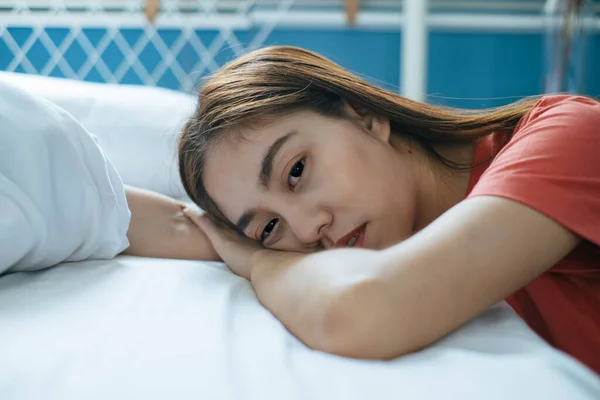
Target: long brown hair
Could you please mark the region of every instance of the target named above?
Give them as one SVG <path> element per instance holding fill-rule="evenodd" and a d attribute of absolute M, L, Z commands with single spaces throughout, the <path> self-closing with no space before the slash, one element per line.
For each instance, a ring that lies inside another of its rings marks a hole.
<path fill-rule="evenodd" d="M 455 110 L 413 101 L 369 83 L 329 60 L 310 51 L 294 47 L 279 46 L 265 48 L 251 52 L 226 65 L 207 80 L 200 91 L 198 108 L 181 133 L 178 152 L 180 176 L 188 196 L 204 210 L 216 223 L 235 230 L 235 226 L 226 218 L 206 191 L 202 178 L 204 164 L 207 151 L 218 141 L 244 126 L 265 123 L 276 117 L 300 110 L 309 110 L 332 118 L 345 118 L 345 103 L 361 110 L 389 118 L 391 131 L 416 141 L 434 160 L 455 170 L 468 170 L 472 166 L 459 164 L 439 153 L 437 149 L 443 146 L 458 146 L 470 144 L 494 132 L 512 132 L 523 115 L 531 109 L 535 99 L 529 99 L 498 108 L 480 111 Z"/>

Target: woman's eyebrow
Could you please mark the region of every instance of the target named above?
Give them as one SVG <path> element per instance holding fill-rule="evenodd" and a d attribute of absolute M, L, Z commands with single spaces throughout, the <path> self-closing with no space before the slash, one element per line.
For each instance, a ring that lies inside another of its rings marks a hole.
<path fill-rule="evenodd" d="M 237 228 L 239 232 L 244 233 L 246 229 L 248 226 L 256 216 L 256 212 L 254 211 L 248 210 L 243 213 L 241 217 L 237 220 L 236 225 Z"/>
<path fill-rule="evenodd" d="M 267 189 L 269 185 L 271 178 L 274 160 L 278 153 L 285 143 L 289 141 L 297 132 L 294 130 L 281 137 L 276 140 L 270 145 L 263 158 L 259 175 L 258 180 L 261 186 Z"/>

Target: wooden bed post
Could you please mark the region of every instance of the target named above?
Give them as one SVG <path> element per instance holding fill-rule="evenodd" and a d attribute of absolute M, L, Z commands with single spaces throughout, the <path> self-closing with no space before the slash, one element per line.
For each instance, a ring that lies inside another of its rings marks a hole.
<path fill-rule="evenodd" d="M 356 24 L 356 19 L 359 7 L 359 0 L 345 0 L 345 7 L 347 20 L 348 24 L 352 26 Z"/>
<path fill-rule="evenodd" d="M 148 22 L 153 23 L 159 11 L 160 7 L 160 0 L 146 0 L 146 17 L 148 21 Z"/>

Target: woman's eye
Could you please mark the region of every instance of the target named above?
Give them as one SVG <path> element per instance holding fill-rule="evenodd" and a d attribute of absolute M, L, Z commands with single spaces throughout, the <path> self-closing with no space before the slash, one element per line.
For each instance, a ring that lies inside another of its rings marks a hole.
<path fill-rule="evenodd" d="M 302 175 L 305 163 L 305 157 L 294 164 L 290 170 L 288 178 L 288 183 L 291 188 L 295 187 L 298 183 Z"/>
<path fill-rule="evenodd" d="M 261 233 L 259 239 L 261 243 L 265 243 L 264 242 L 268 237 L 275 227 L 278 221 L 278 219 L 271 219 L 267 224 Z"/>

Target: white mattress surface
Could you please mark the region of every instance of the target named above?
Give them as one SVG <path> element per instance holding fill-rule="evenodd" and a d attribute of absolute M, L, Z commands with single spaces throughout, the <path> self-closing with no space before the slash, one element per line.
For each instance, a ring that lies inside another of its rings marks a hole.
<path fill-rule="evenodd" d="M 41 272 L 16 273 L 0 278 L 0 400 L 189 399 L 281 400 L 292 399 L 458 399 L 462 400 L 531 399 L 600 399 L 600 381 L 597 376 L 572 359 L 552 349 L 531 332 L 505 304 L 500 304 L 437 344 L 423 351 L 391 361 L 366 361 L 346 359 L 310 350 L 296 340 L 256 299 L 249 283 L 231 274 L 219 263 L 120 257 L 110 261 L 93 261 L 66 263 Z"/>

